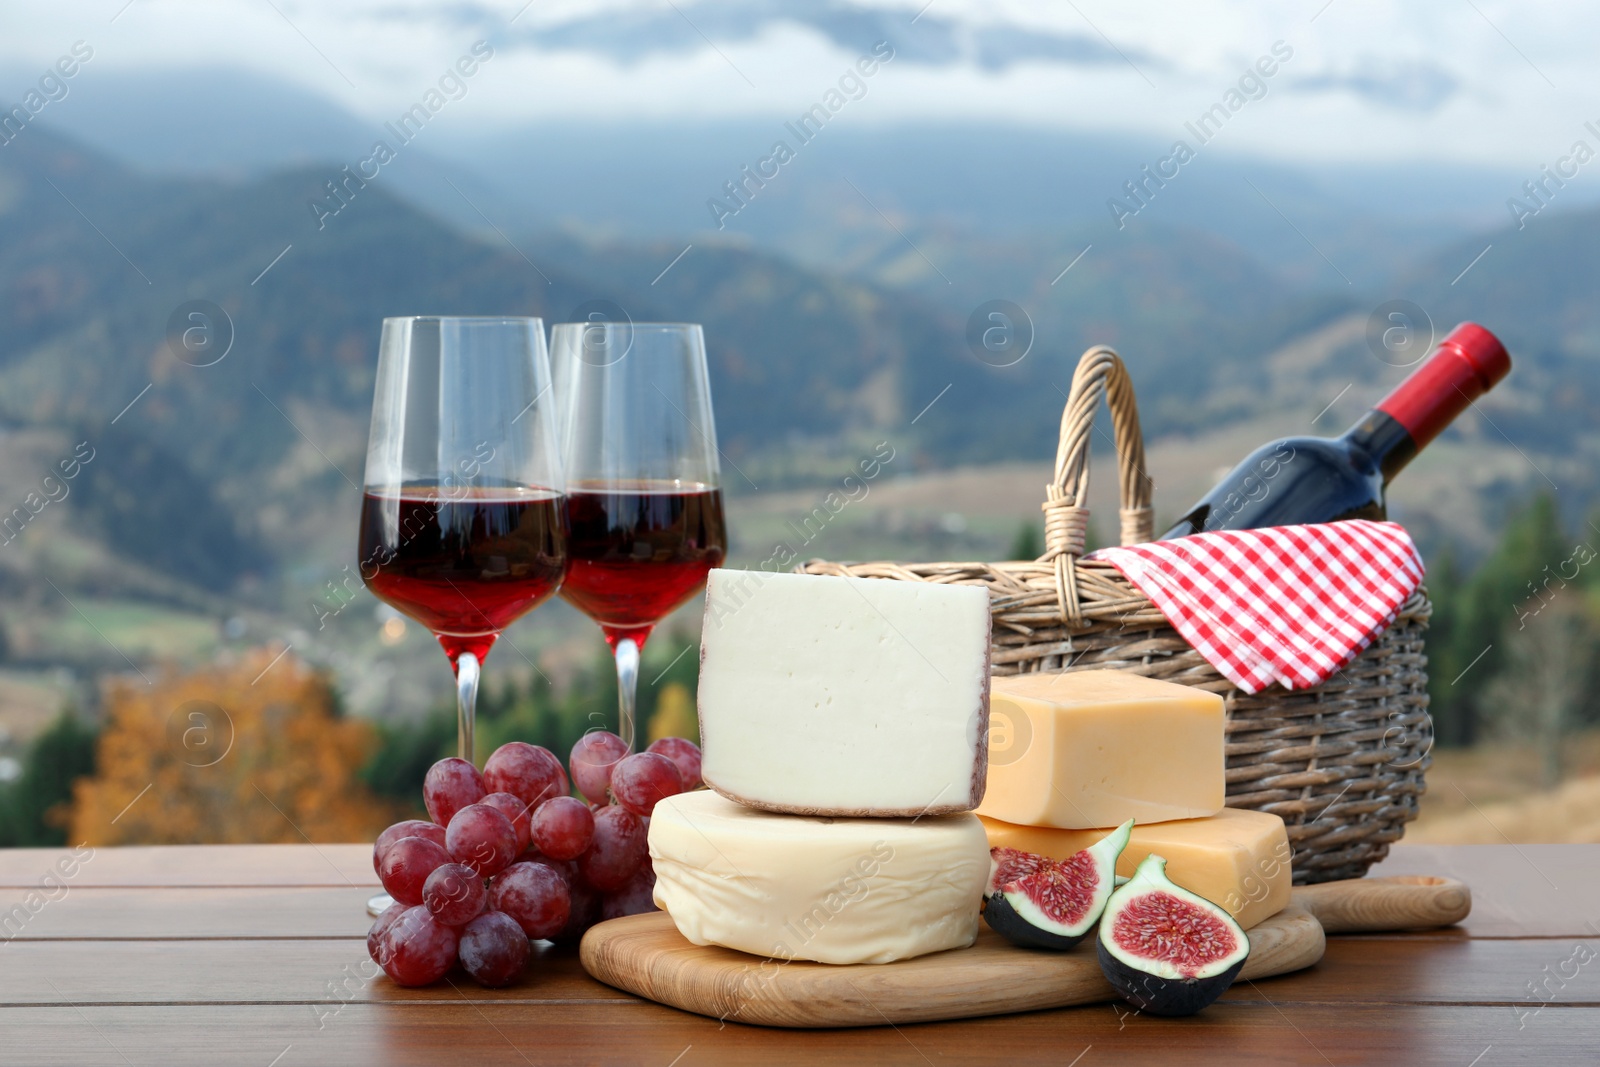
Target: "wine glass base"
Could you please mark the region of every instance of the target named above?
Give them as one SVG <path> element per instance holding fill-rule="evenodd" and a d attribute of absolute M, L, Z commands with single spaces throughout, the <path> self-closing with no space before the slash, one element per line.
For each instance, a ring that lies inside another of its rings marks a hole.
<path fill-rule="evenodd" d="M 376 917 L 380 915 L 396 902 L 388 893 L 379 893 L 369 898 L 366 905 L 367 913 L 371 916 Z"/>

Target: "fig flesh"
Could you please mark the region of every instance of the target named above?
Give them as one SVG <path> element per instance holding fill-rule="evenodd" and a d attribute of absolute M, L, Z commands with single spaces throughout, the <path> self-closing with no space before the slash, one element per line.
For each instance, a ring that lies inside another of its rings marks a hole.
<path fill-rule="evenodd" d="M 1165 859 L 1152 853 L 1141 862 L 1131 880 L 1114 891 L 1102 917 L 1097 940 L 1097 955 L 1106 978 L 1120 995 L 1143 1011 L 1162 1016 L 1192 1015 L 1215 1001 L 1236 980 L 1250 951 L 1247 935 L 1225 909 L 1176 884 L 1165 876 Z"/>
<path fill-rule="evenodd" d="M 1129 841 L 1133 823 L 1131 819 L 1091 846 L 1063 860 L 1005 848 L 991 849 L 991 876 L 984 909 L 984 918 L 991 928 L 1019 947 L 1064 951 L 1080 944 L 1100 918 L 1115 887 L 1117 860 Z"/>

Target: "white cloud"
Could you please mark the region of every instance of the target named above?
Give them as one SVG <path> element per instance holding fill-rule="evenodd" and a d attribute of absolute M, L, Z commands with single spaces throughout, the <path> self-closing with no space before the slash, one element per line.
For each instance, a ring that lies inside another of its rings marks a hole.
<path fill-rule="evenodd" d="M 834 5 L 752 4 L 754 35 L 726 28 L 748 11 L 688 2 L 562 0 L 426 3 L 409 0 L 353 0 L 336 4 L 293 0 L 166 0 L 100 0 L 94 5 L 30 5 L 10 10 L 0 50 L 0 99 L 18 97 L 43 67 L 81 38 L 97 50 L 92 69 L 233 65 L 294 82 L 378 122 L 407 105 L 477 38 L 498 32 L 499 54 L 475 85 L 463 122 L 495 124 L 550 118 L 791 116 L 815 99 L 862 50 L 836 42 L 862 20 L 889 28 L 900 58 L 873 81 L 867 122 L 956 117 L 1174 138 L 1280 38 L 1295 54 L 1270 81 L 1268 97 L 1244 110 L 1226 131 L 1228 149 L 1295 160 L 1470 161 L 1530 169 L 1568 146 L 1600 109 L 1584 98 L 1600 11 L 1563 4 L 1441 0 L 1401 5 L 1340 0 L 1271 6 L 1244 2 L 1139 4 L 1080 0 L 1074 5 L 936 0 L 912 23 L 924 0 Z M 1098 49 L 1107 41 L 1134 61 L 1030 60 L 995 69 L 970 61 L 934 66 L 915 56 L 939 32 L 971 52 L 983 33 L 1031 30 L 1064 48 Z M 640 28 L 664 37 L 683 15 L 704 20 L 711 47 L 693 24 L 675 32 L 687 45 L 630 60 L 604 54 Z M 598 17 L 582 51 L 529 44 Z"/>

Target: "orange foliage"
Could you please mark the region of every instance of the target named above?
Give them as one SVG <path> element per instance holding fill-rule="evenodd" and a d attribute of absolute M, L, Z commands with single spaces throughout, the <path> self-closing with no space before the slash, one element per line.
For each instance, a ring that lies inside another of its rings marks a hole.
<path fill-rule="evenodd" d="M 647 724 L 647 741 L 651 743 L 666 737 L 679 737 L 691 740 L 698 739 L 698 724 L 694 698 L 681 682 L 669 682 L 662 689 L 658 697 L 656 708 Z"/>
<path fill-rule="evenodd" d="M 275 652 L 264 648 L 233 664 L 180 675 L 157 676 L 151 684 L 124 677 L 109 683 L 105 694 L 106 724 L 99 739 L 95 776 L 76 783 L 69 840 L 99 845 L 129 844 L 370 841 L 396 814 L 362 784 L 357 773 L 376 739 L 367 722 L 336 717 L 333 691 L 323 677 L 290 655 L 272 663 Z"/>

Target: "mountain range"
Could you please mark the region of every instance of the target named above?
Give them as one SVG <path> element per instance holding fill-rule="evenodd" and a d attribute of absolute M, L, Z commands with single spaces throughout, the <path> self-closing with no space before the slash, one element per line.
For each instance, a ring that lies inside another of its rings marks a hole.
<path fill-rule="evenodd" d="M 1344 284 L 1300 233 L 1357 282 L 1381 280 L 1422 250 L 1468 230 L 1493 228 L 1509 218 L 1503 205 L 1527 176 L 1497 167 L 1403 163 L 1294 165 L 1230 152 L 1224 130 L 1203 146 L 1177 121 L 1167 138 L 1076 132 L 955 120 L 931 124 L 884 124 L 875 117 L 869 78 L 866 92 L 803 143 L 784 126 L 799 114 L 723 121 L 684 116 L 507 125 L 479 118 L 470 93 L 427 126 L 392 170 L 393 190 L 463 228 L 487 228 L 479 208 L 509 233 L 532 233 L 568 226 L 615 239 L 688 239 L 698 232 L 747 241 L 831 271 L 869 259 L 866 250 L 899 241 L 875 207 L 903 228 L 952 228 L 991 240 L 1054 238 L 1059 270 L 1080 247 L 1075 229 L 1117 234 L 1107 204 L 1182 137 L 1201 155 L 1155 195 L 1138 219 L 1218 234 L 1267 264 L 1310 284 Z M 200 67 L 181 70 L 102 70 L 40 119 L 63 134 L 147 172 L 241 178 L 301 166 L 352 163 L 368 154 L 385 127 L 295 85 L 241 69 Z M 706 204 L 783 138 L 797 158 L 720 229 Z M 1577 184 L 1561 195 L 1575 205 L 1600 199 Z"/>
<path fill-rule="evenodd" d="M 823 130 L 813 150 L 739 216 L 740 232 L 717 232 L 697 217 L 701 202 L 761 146 L 753 127 L 709 133 L 545 130 L 457 151 L 444 136 L 405 152 L 374 179 L 343 186 L 341 209 L 320 221 L 310 208 L 361 154 L 360 123 L 326 116 L 289 161 L 284 123 L 210 141 L 193 173 L 174 172 L 179 146 L 144 140 L 136 122 L 89 140 L 35 124 L 0 150 L 0 436 L 2 512 L 10 512 L 75 441 L 96 449 L 69 502 L 40 515 L 1 562 L 0 579 L 19 605 L 58 605 L 53 592 L 152 600 L 222 617 L 239 603 L 290 612 L 346 560 L 356 510 L 380 319 L 399 314 L 530 314 L 561 322 L 594 300 L 614 303 L 634 319 L 704 322 L 728 489 L 734 498 L 809 483 L 862 442 L 892 432 L 910 471 L 1049 456 L 1076 355 L 1091 343 L 1113 343 L 1127 356 L 1149 436 L 1216 450 L 1219 430 L 1275 429 L 1286 411 L 1328 433 L 1404 375 L 1366 343 L 1368 320 L 1383 301 L 1405 298 L 1424 310 L 1438 333 L 1468 316 L 1494 328 L 1513 350 L 1517 372 L 1446 439 L 1507 461 L 1475 463 L 1473 490 L 1484 509 L 1548 483 L 1573 513 L 1597 499 L 1600 321 L 1591 286 L 1600 269 L 1600 211 L 1550 210 L 1519 231 L 1469 209 L 1466 192 L 1441 188 L 1431 211 L 1362 211 L 1353 189 L 1409 186 L 1403 173 L 1340 179 L 1226 159 L 1163 192 L 1121 231 L 1102 218 L 1088 191 L 1123 164 L 1125 145 L 994 130 Z M 973 314 L 998 298 L 1024 310 L 1032 347 L 1011 366 L 971 345 Z M 226 354 L 209 365 L 173 344 L 173 324 L 196 307 L 214 307 Z M 1448 515 L 1423 524 L 1448 538 Z"/>

